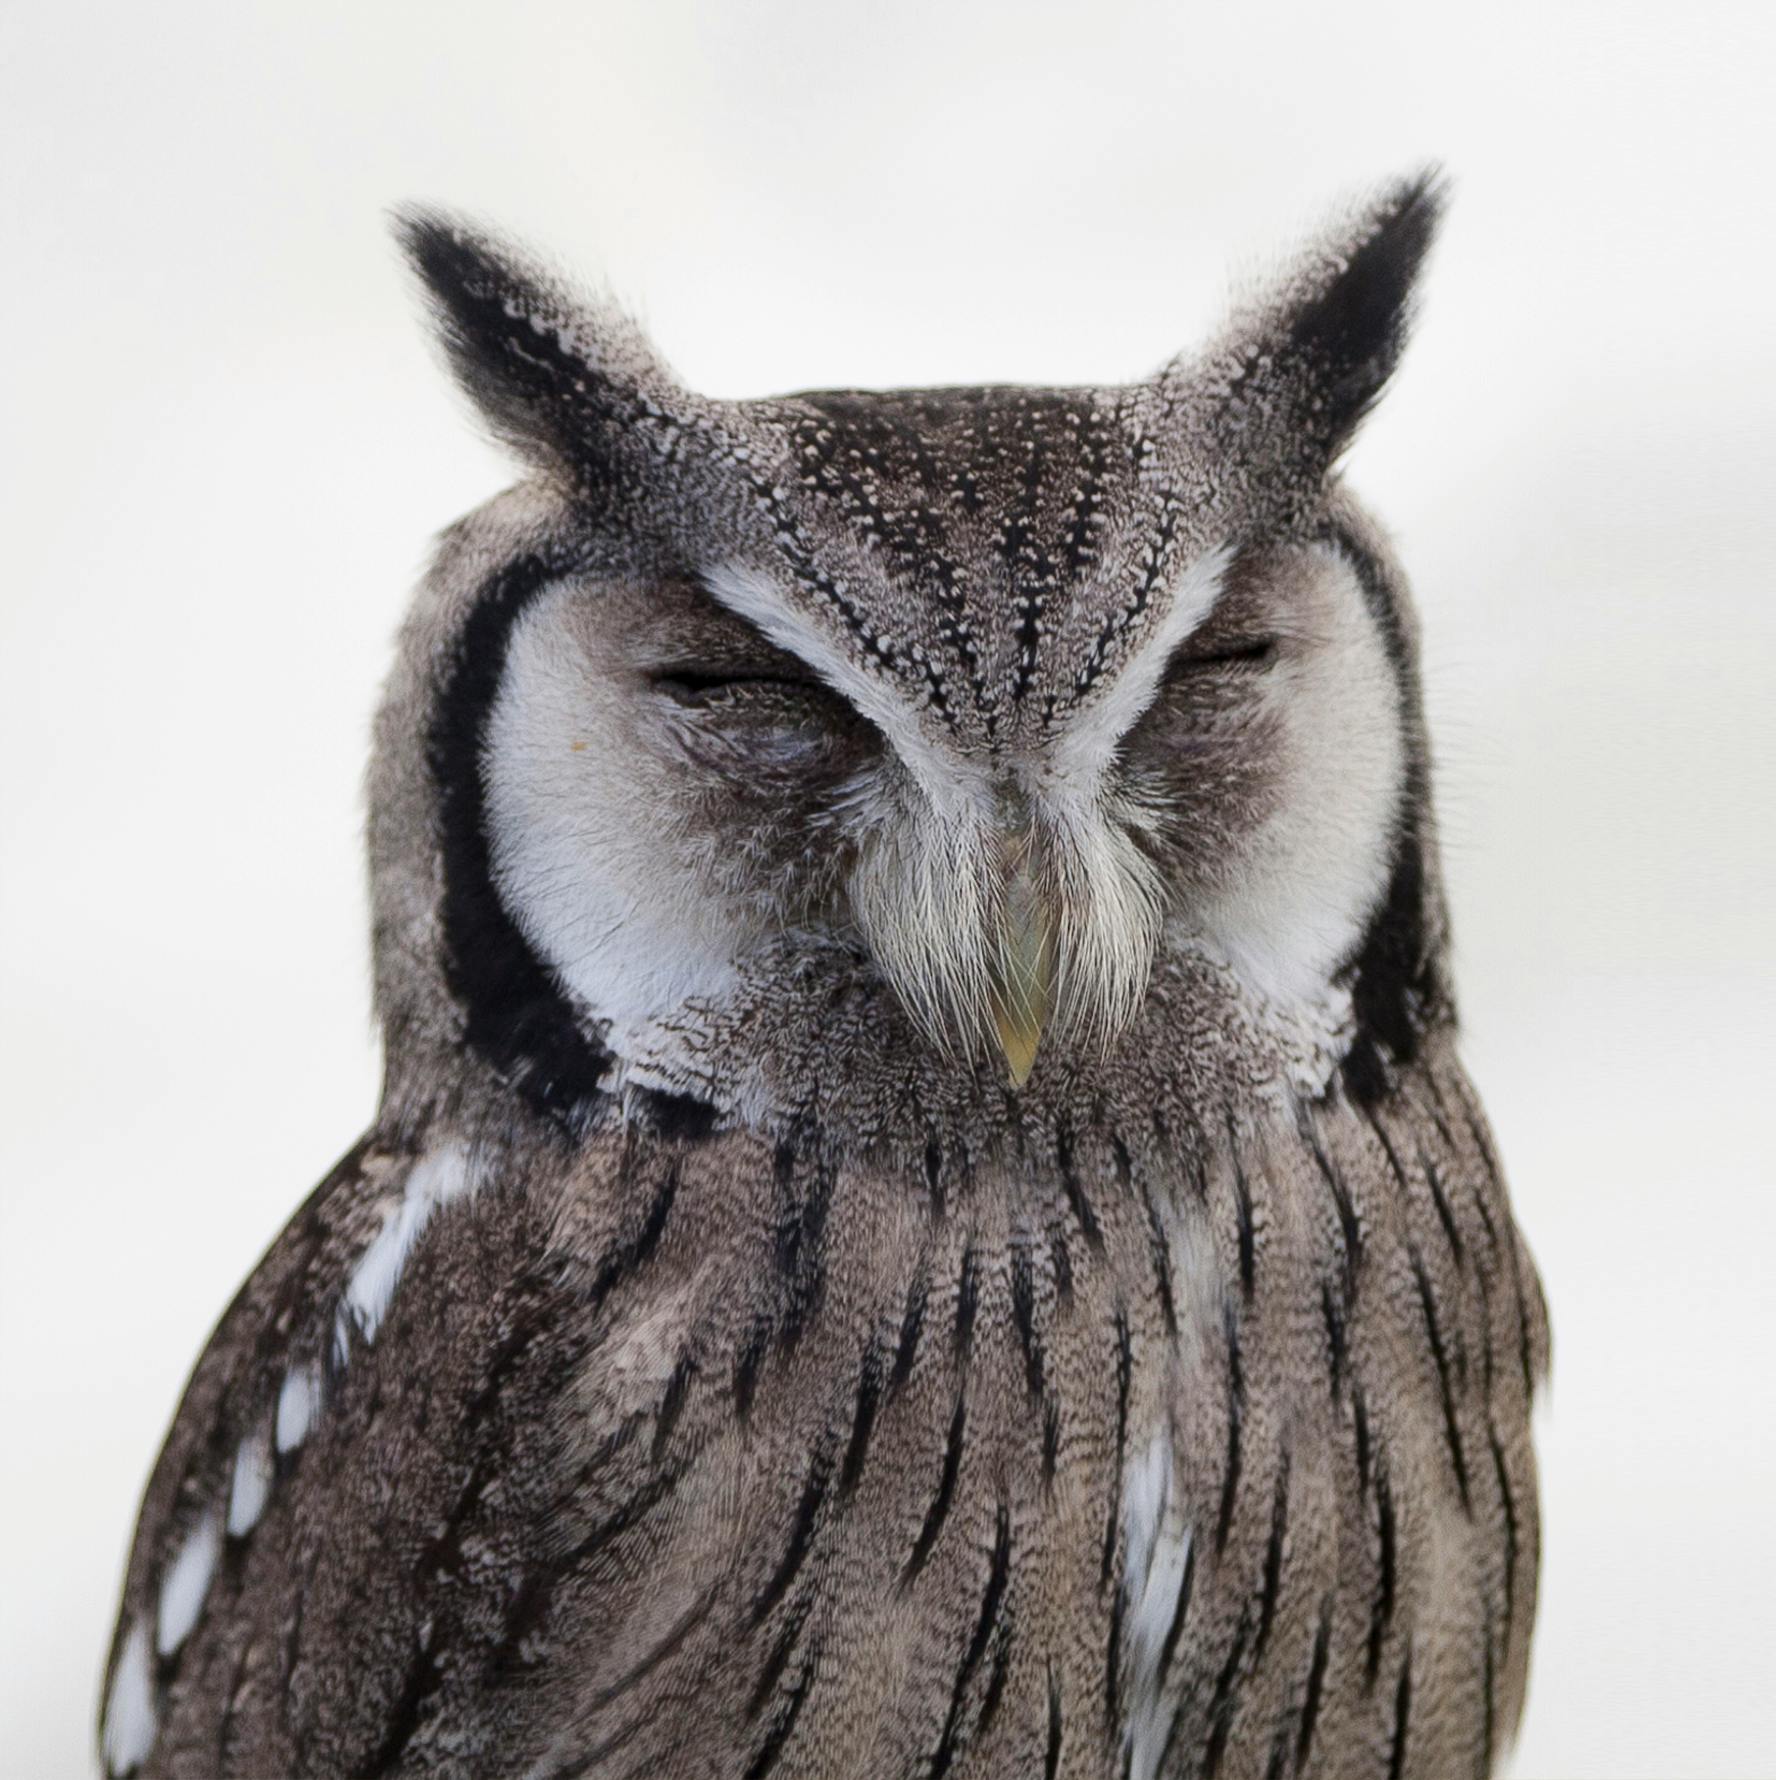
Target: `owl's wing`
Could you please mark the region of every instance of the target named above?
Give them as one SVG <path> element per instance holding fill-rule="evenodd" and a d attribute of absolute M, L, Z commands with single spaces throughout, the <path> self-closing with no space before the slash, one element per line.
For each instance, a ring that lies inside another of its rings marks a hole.
<path fill-rule="evenodd" d="M 289 1224 L 223 1317 L 193 1375 L 145 1495 L 107 1673 L 101 1738 L 108 1773 L 236 1775 L 502 1771 L 549 1719 L 534 1695 L 552 1665 L 539 1660 L 539 1626 L 564 1564 L 586 1543 L 585 1525 L 654 1481 L 646 1442 L 629 1451 L 616 1413 L 583 1384 L 599 1275 L 560 1234 L 560 1202 L 523 1181 L 470 1179 L 467 1153 L 449 1144 L 415 1154 L 371 1138 L 345 1158 Z M 628 1151 L 613 1143 L 577 1181 L 592 1197 L 626 1171 Z M 597 1624 L 604 1601 L 593 1587 L 583 1611 Z"/>

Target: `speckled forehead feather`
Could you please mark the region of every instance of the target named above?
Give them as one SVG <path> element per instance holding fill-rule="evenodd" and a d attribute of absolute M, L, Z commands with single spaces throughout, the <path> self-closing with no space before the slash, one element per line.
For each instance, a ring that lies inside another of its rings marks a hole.
<path fill-rule="evenodd" d="M 1097 389 L 985 387 L 884 392 L 828 391 L 760 401 L 717 402 L 681 388 L 626 317 L 576 294 L 521 255 L 450 218 L 409 211 L 400 225 L 457 375 L 495 431 L 575 493 L 589 526 L 692 574 L 741 566 L 862 669 L 884 676 L 910 709 L 962 742 L 989 746 L 1044 736 L 1101 693 L 1163 617 L 1183 572 L 1204 553 L 1304 529 L 1334 459 L 1385 382 L 1405 340 L 1411 288 L 1441 201 L 1434 179 L 1396 184 L 1333 230 L 1233 318 L 1215 342 L 1139 384 Z"/>
<path fill-rule="evenodd" d="M 835 517 L 881 578 L 901 592 L 887 624 L 871 604 L 837 598 L 816 565 L 789 561 L 815 598 L 828 598 L 861 647 L 954 730 L 996 736 L 1012 711 L 1042 727 L 1092 692 L 1122 641 L 1138 630 L 1193 551 L 1211 542 L 1190 524 L 1192 505 L 1163 467 L 1137 390 L 962 389 L 888 393 L 829 392 L 753 407 L 760 423 L 785 435 L 795 471 L 795 501 L 829 534 Z"/>

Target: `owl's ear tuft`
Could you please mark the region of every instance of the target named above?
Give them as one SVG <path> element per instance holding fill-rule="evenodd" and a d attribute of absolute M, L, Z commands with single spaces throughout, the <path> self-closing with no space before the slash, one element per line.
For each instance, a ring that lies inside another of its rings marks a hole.
<path fill-rule="evenodd" d="M 1255 300 L 1238 309 L 1219 349 L 1193 367 L 1174 367 L 1173 375 L 1204 376 L 1242 450 L 1269 458 L 1269 468 L 1317 479 L 1325 474 L 1382 393 L 1402 354 L 1413 321 L 1415 288 L 1446 200 L 1446 182 L 1431 168 L 1386 188 L 1325 233 Z"/>
<path fill-rule="evenodd" d="M 1334 452 L 1346 442 L 1382 392 L 1402 354 L 1412 322 L 1414 290 L 1444 205 L 1446 186 L 1439 173 L 1428 171 L 1394 186 L 1362 212 L 1351 232 L 1330 244 L 1333 261 L 1285 313 L 1285 357 L 1293 361 L 1314 391 Z"/>
<path fill-rule="evenodd" d="M 411 204 L 393 212 L 392 228 L 422 286 L 439 338 L 455 377 L 496 436 L 540 469 L 568 477 L 586 493 L 605 495 L 635 477 L 663 432 L 679 426 L 682 407 L 689 402 L 633 322 L 614 307 L 581 296 L 527 255 L 449 213 Z"/>

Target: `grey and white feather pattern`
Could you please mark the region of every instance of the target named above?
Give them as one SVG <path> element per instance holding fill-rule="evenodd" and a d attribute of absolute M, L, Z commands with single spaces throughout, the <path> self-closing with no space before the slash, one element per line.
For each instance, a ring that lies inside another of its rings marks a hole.
<path fill-rule="evenodd" d="M 189 1384 L 144 1500 L 104 1686 L 101 1745 L 112 1776 L 1197 1777 L 1485 1775 L 1510 1741 L 1524 1694 L 1539 1552 L 1529 1406 L 1548 1359 L 1544 1304 L 1456 1046 L 1412 606 L 1390 546 L 1340 483 L 1338 457 L 1398 360 L 1440 193 L 1417 178 L 1353 210 L 1200 352 L 1122 388 L 839 391 L 728 403 L 684 390 L 633 328 L 471 227 L 419 211 L 399 223 L 456 374 L 527 478 L 447 533 L 408 619 L 374 740 L 369 847 L 386 1096 L 371 1131 L 299 1211 L 224 1315 Z"/>

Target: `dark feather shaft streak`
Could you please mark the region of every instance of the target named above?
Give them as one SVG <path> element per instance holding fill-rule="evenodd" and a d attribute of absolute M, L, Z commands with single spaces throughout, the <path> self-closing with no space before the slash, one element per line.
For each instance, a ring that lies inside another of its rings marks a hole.
<path fill-rule="evenodd" d="M 1458 1420 L 1450 1360 L 1429 1281 L 1421 1259 L 1415 1251 L 1411 1254 L 1412 1269 L 1438 1382 L 1446 1439 L 1463 1509 L 1472 1518 L 1472 1507 L 1467 1462 Z"/>
<path fill-rule="evenodd" d="M 1246 1385 L 1242 1360 L 1238 1314 L 1230 1303 L 1225 1320 L 1228 1375 L 1227 1445 L 1220 1502 L 1216 1524 L 1216 1554 L 1219 1558 L 1225 1551 L 1231 1527 L 1242 1467 L 1242 1431 L 1246 1405 Z"/>
<path fill-rule="evenodd" d="M 811 1461 L 789 1540 L 775 1571 L 754 1601 L 749 1622 L 754 1627 L 760 1625 L 789 1588 L 812 1547 L 815 1526 L 825 1499 L 830 1473 L 830 1462 L 824 1454 L 817 1453 Z"/>
<path fill-rule="evenodd" d="M 953 1501 L 961 1465 L 966 1423 L 966 1397 L 959 1393 L 950 1425 L 937 1489 L 901 1578 L 903 1588 L 911 1584 L 925 1564 L 941 1532 Z"/>
<path fill-rule="evenodd" d="M 1125 1311 L 1119 1305 L 1114 1318 L 1116 1353 L 1117 1412 L 1110 1498 L 1100 1568 L 1100 1584 L 1107 1585 L 1111 1578 L 1121 1527 L 1122 1472 L 1126 1455 L 1129 1404 L 1133 1365 L 1130 1327 Z"/>
<path fill-rule="evenodd" d="M 1295 1765 L 1298 1772 L 1305 1767 L 1311 1748 L 1320 1710 L 1329 1657 L 1334 1603 L 1329 1596 L 1323 1605 L 1317 1629 L 1306 1682 L 1295 1753 Z"/>
<path fill-rule="evenodd" d="M 929 1769 L 929 1780 L 937 1780 L 950 1771 L 959 1749 L 962 1716 L 969 1685 L 1001 1620 L 1011 1568 L 1011 1536 L 1009 1512 L 1003 1503 L 997 1510 L 994 1543 L 976 1624 L 953 1685 L 949 1709 L 940 1739 Z M 983 1701 L 983 1721 L 989 1716 Z"/>

